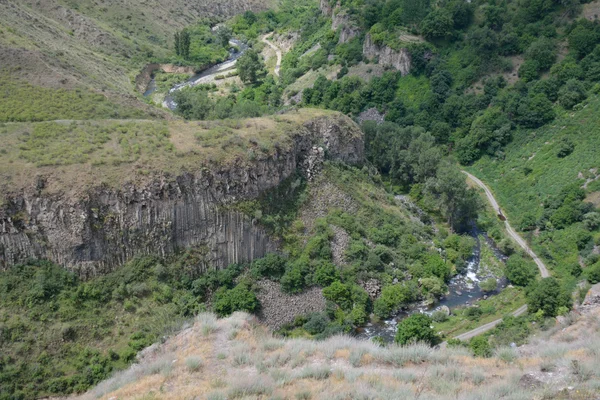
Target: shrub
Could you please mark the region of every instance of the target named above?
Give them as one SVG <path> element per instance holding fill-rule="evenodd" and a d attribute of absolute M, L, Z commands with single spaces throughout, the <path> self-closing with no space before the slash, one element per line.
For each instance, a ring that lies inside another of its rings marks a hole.
<path fill-rule="evenodd" d="M 469 345 L 475 356 L 482 357 L 492 357 L 492 349 L 489 343 L 487 336 L 476 336 L 470 340 Z"/>
<path fill-rule="evenodd" d="M 432 346 L 439 343 L 440 339 L 431 327 L 432 321 L 430 317 L 424 314 L 413 314 L 400 322 L 398 326 L 395 341 L 401 345 L 405 345 L 414 342 L 424 342 Z"/>
<path fill-rule="evenodd" d="M 327 327 L 330 321 L 326 314 L 322 313 L 312 313 L 309 317 L 308 321 L 302 327 L 309 333 L 315 335 L 323 332 Z"/>
<path fill-rule="evenodd" d="M 573 142 L 567 137 L 562 137 L 558 144 L 557 157 L 562 158 L 566 157 L 571 154 L 574 150 L 575 146 Z"/>
<path fill-rule="evenodd" d="M 581 102 L 586 99 L 587 95 L 586 89 L 584 83 L 575 79 L 569 79 L 566 83 L 559 91 L 558 96 L 559 102 L 563 108 L 568 110 L 572 110 L 575 105 Z"/>
<path fill-rule="evenodd" d="M 539 310 L 543 311 L 545 316 L 553 317 L 557 315 L 561 307 L 571 307 L 571 299 L 567 292 L 562 289 L 558 281 L 554 277 L 545 278 L 533 285 L 527 294 L 528 303 L 531 312 L 535 312 Z"/>
<path fill-rule="evenodd" d="M 197 356 L 191 356 L 186 358 L 185 362 L 187 367 L 189 371 L 193 372 L 197 372 L 198 371 L 202 368 L 203 364 L 203 362 L 201 358 Z"/>
<path fill-rule="evenodd" d="M 530 262 L 519 255 L 513 255 L 508 258 L 506 265 L 506 274 L 511 283 L 515 285 L 522 286 L 526 286 L 535 279 L 537 272 L 536 267 Z"/>
<path fill-rule="evenodd" d="M 496 290 L 497 286 L 497 280 L 493 278 L 490 278 L 480 283 L 479 285 L 482 291 L 487 292 L 491 292 Z"/>
<path fill-rule="evenodd" d="M 218 289 L 214 296 L 214 308 L 216 313 L 221 316 L 225 316 L 237 311 L 241 311 L 254 312 L 259 306 L 259 301 L 247 282 L 241 282 L 236 287 L 228 290 L 225 286 Z"/>

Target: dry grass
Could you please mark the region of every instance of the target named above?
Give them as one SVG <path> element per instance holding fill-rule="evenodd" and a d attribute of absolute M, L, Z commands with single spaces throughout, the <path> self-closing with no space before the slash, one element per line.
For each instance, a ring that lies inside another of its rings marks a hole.
<path fill-rule="evenodd" d="M 198 171 L 204 166 L 226 165 L 234 163 L 246 163 L 269 157 L 277 151 L 286 151 L 290 148 L 293 136 L 308 133 L 301 127 L 304 123 L 319 117 L 338 114 L 323 110 L 301 109 L 283 115 L 243 120 L 203 121 L 188 122 L 178 121 L 163 122 L 136 120 L 120 120 L 76 122 L 66 121 L 39 123 L 12 123 L 0 124 L 0 139 L 2 143 L 0 154 L 0 197 L 34 186 L 38 175 L 46 177 L 45 193 L 52 194 L 64 192 L 66 187 L 70 189 L 66 194 L 76 194 L 103 183 L 112 187 L 119 187 L 126 182 L 142 185 L 166 174 L 176 175 L 184 171 Z M 77 132 L 97 131 L 104 128 L 108 129 L 107 137 L 90 147 L 85 154 L 74 154 L 72 158 L 65 155 L 80 150 L 72 145 Z M 31 134 L 43 124 L 75 127 L 68 132 L 46 137 L 31 149 L 25 147 L 31 140 Z M 44 152 L 44 140 L 48 140 L 48 148 L 61 156 L 56 158 L 46 157 L 51 162 L 55 161 L 60 165 L 40 165 L 36 152 Z M 167 138 L 145 132 L 156 132 L 166 128 Z M 128 127 L 129 137 L 125 142 L 121 127 Z M 141 134 L 129 135 L 135 131 Z"/>
<path fill-rule="evenodd" d="M 144 367 L 135 366 L 100 385 L 84 398 L 138 398 L 156 393 L 163 399 L 205 398 L 212 399 L 252 398 L 257 399 L 279 398 L 286 399 L 388 399 L 409 398 L 432 399 L 515 399 L 554 398 L 561 389 L 573 386 L 581 399 L 594 397 L 600 391 L 598 322 L 591 322 L 595 316 L 583 316 L 566 328 L 549 333 L 518 349 L 499 349 L 495 357 L 488 359 L 473 358 L 466 349 L 451 349 L 435 350 L 423 345 L 403 347 L 394 345 L 382 347 L 345 336 L 336 336 L 320 342 L 302 339 L 276 339 L 250 315 L 237 313 L 227 319 L 217 320 L 210 314 L 201 314 L 193 326 L 170 339 L 161 347 L 165 352 L 141 362 Z M 521 376 L 531 374 L 539 383 L 535 389 L 520 384 Z M 188 362 L 193 357 L 203 360 L 201 369 L 192 371 Z M 578 340 L 567 343 L 560 341 L 565 334 L 578 334 Z M 224 352 L 230 353 L 225 361 L 220 355 Z M 231 332 L 238 332 L 231 338 Z"/>

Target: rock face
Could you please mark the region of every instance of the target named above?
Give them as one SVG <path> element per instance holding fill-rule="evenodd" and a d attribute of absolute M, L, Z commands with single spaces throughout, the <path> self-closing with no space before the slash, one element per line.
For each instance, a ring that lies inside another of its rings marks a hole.
<path fill-rule="evenodd" d="M 360 30 L 347 14 L 340 7 L 336 7 L 332 12 L 332 30 L 336 31 L 340 29 L 339 43 L 341 44 L 349 42 L 352 39 L 360 34 Z"/>
<path fill-rule="evenodd" d="M 166 255 L 182 248 L 194 247 L 202 260 L 199 265 L 200 273 L 209 268 L 222 268 L 230 264 L 255 259 L 276 248 L 276 244 L 268 236 L 264 229 L 234 207 L 236 202 L 255 198 L 265 191 L 275 187 L 298 170 L 308 176 L 320 168 L 324 158 L 354 164 L 363 161 L 363 140 L 359 128 L 345 116 L 318 117 L 290 134 L 292 138 L 291 147 L 256 161 L 239 161 L 227 166 L 198 166 L 197 171 L 190 171 L 174 176 L 162 175 L 154 178 L 142 187 L 126 184 L 119 188 L 97 187 L 83 191 L 77 198 L 69 198 L 65 195 L 46 195 L 41 192 L 45 184 L 43 180 L 29 190 L 13 196 L 0 208 L 0 270 L 32 258 L 48 259 L 77 273 L 84 278 L 108 272 L 135 256 L 142 255 Z M 324 157 L 310 157 L 315 146 Z"/>
<path fill-rule="evenodd" d="M 411 65 L 411 56 L 407 49 L 402 49 L 399 51 L 394 50 L 388 46 L 379 46 L 372 41 L 370 34 L 367 34 L 363 45 L 363 55 L 369 59 L 378 59 L 378 63 L 382 65 L 388 65 L 401 72 L 403 76 L 410 73 Z"/>

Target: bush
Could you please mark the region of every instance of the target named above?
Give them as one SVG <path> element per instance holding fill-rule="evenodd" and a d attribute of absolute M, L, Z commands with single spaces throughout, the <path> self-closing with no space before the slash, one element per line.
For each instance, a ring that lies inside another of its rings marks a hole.
<path fill-rule="evenodd" d="M 186 358 L 185 363 L 189 371 L 194 372 L 195 372 L 199 371 L 202 367 L 203 366 L 203 362 L 201 358 L 197 356 L 191 356 Z"/>
<path fill-rule="evenodd" d="M 256 296 L 247 282 L 241 282 L 232 289 L 227 289 L 225 286 L 218 289 L 214 296 L 214 304 L 213 306 L 216 313 L 221 316 L 225 316 L 237 311 L 241 311 L 254 312 L 259 306 L 259 302 Z"/>
<path fill-rule="evenodd" d="M 253 276 L 257 277 L 266 277 L 278 279 L 282 276 L 285 271 L 287 260 L 283 256 L 273 253 L 269 253 L 263 258 L 256 260 L 252 263 L 251 270 Z"/>
<path fill-rule="evenodd" d="M 519 286 L 527 286 L 534 280 L 537 273 L 537 268 L 533 263 L 519 255 L 511 255 L 506 262 L 506 275 L 512 284 Z"/>
<path fill-rule="evenodd" d="M 541 309 L 545 316 L 554 317 L 557 315 L 561 307 L 571 307 L 571 299 L 567 292 L 562 289 L 558 281 L 555 278 L 551 277 L 542 279 L 541 281 L 533 285 L 527 294 L 527 298 L 530 311 L 534 313 Z"/>
<path fill-rule="evenodd" d="M 492 356 L 492 348 L 489 343 L 487 336 L 476 336 L 470 340 L 469 345 L 475 356 L 488 358 Z"/>
<path fill-rule="evenodd" d="M 497 280 L 493 278 L 490 278 L 480 283 L 479 285 L 482 291 L 487 292 L 491 292 L 496 290 L 497 286 Z"/>
<path fill-rule="evenodd" d="M 384 319 L 389 317 L 401 307 L 414 299 L 413 291 L 406 285 L 399 285 L 384 286 L 380 296 L 374 303 L 374 312 L 379 318 Z"/>
<path fill-rule="evenodd" d="M 564 109 L 568 110 L 572 110 L 575 105 L 580 103 L 587 98 L 587 92 L 584 83 L 580 81 L 573 79 L 569 79 L 566 83 L 559 91 L 558 96 L 559 102 Z"/>
<path fill-rule="evenodd" d="M 307 322 L 302 327 L 309 333 L 313 335 L 319 334 L 325 331 L 330 321 L 326 314 L 322 313 L 314 313 L 310 314 Z"/>
<path fill-rule="evenodd" d="M 424 314 L 413 314 L 401 321 L 398 325 L 395 341 L 403 346 L 415 342 L 423 342 L 433 346 L 440 342 L 440 339 L 431 327 L 432 323 L 432 319 L 428 316 Z"/>
<path fill-rule="evenodd" d="M 563 137 L 559 142 L 558 144 L 557 157 L 562 158 L 566 157 L 571 154 L 574 150 L 575 146 L 573 142 L 567 137 Z"/>

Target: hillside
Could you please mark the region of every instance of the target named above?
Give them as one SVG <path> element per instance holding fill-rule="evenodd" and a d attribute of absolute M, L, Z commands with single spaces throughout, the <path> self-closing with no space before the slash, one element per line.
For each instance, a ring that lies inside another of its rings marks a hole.
<path fill-rule="evenodd" d="M 600 161 L 597 149 L 600 144 L 600 136 L 596 130 L 598 114 L 600 110 L 600 100 L 595 94 L 581 104 L 576 111 L 565 112 L 549 126 L 533 131 L 519 131 L 506 147 L 503 159 L 484 157 L 469 169 L 486 181 L 498 197 L 503 209 L 532 244 L 552 267 L 552 273 L 572 281 L 581 271 L 581 266 L 587 274 L 596 268 L 598 235 L 594 228 L 594 218 L 600 205 L 598 198 L 600 191 L 597 172 Z M 581 208 L 581 212 L 574 212 L 563 218 L 557 210 L 565 210 L 568 201 L 563 200 L 565 191 L 571 190 L 578 187 L 576 205 Z M 593 268 L 586 272 L 586 267 Z"/>
<path fill-rule="evenodd" d="M 273 4 L 268 1 L 219 1 L 217 5 L 209 1 L 161 1 L 151 0 L 117 1 L 113 0 L 97 1 L 50 0 L 44 1 L 7 1 L 0 2 L 0 57 L 3 61 L 0 67 L 0 90 L 7 92 L 2 103 L 23 102 L 19 110 L 24 120 L 38 120 L 35 114 L 46 111 L 47 106 L 56 107 L 56 95 L 65 95 L 63 107 L 67 111 L 73 102 L 85 102 L 88 91 L 102 95 L 100 100 L 118 104 L 119 110 L 110 113 L 95 111 L 84 118 L 121 118 L 128 113 L 134 117 L 165 116 L 160 111 L 152 109 L 137 97 L 132 81 L 149 60 L 165 58 L 172 53 L 172 39 L 175 32 L 203 18 L 213 17 L 220 19 L 250 10 L 261 11 Z M 19 117 L 13 114 L 6 116 L 0 109 L 0 121 Z M 72 119 L 73 116 L 59 114 L 48 119 Z M 41 94 L 54 97 L 54 101 L 38 98 Z M 76 98 L 67 98 L 71 93 Z M 37 99 L 38 103 L 30 103 Z"/>
<path fill-rule="evenodd" d="M 342 336 L 335 336 L 321 342 L 299 339 L 282 339 L 274 336 L 251 316 L 239 312 L 219 321 L 212 314 L 200 314 L 178 334 L 157 345 L 148 348 L 139 355 L 138 362 L 128 370 L 117 374 L 80 398 L 85 399 L 133 398 L 142 396 L 175 399 L 198 397 L 212 400 L 245 398 L 336 399 L 388 399 L 411 398 L 436 399 L 589 399 L 596 398 L 599 380 L 598 369 L 598 305 L 579 316 L 571 316 L 564 322 L 536 335 L 530 344 L 516 348 L 505 347 L 498 349 L 492 358 L 474 358 L 468 349 L 460 348 L 435 350 L 423 345 L 381 347 L 374 344 Z"/>

